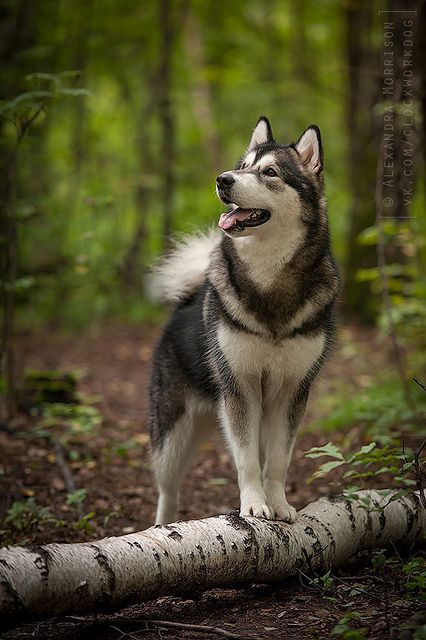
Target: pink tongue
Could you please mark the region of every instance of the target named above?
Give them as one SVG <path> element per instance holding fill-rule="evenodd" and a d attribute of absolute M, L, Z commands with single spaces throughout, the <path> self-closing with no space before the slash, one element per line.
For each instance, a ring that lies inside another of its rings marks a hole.
<path fill-rule="evenodd" d="M 242 221 L 251 215 L 253 209 L 242 209 L 238 207 L 229 212 L 222 213 L 219 220 L 218 225 L 221 228 L 226 230 L 234 226 L 237 221 Z"/>

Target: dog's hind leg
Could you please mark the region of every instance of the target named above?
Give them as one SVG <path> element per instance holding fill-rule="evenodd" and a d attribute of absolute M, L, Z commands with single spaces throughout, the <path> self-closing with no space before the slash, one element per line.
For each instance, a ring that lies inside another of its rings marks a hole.
<path fill-rule="evenodd" d="M 186 410 L 177 420 L 158 445 L 153 445 L 153 465 L 158 486 L 159 494 L 156 518 L 156 524 L 163 524 L 172 522 L 176 519 L 178 507 L 180 486 L 191 462 L 193 455 L 199 444 L 207 438 L 207 434 L 212 431 L 212 423 L 215 417 L 205 412 L 196 412 L 187 406 Z"/>
<path fill-rule="evenodd" d="M 165 435 L 161 443 L 153 449 L 153 465 L 159 492 L 156 519 L 156 524 L 162 524 L 173 522 L 176 518 L 178 506 L 180 484 L 188 468 L 192 454 L 195 448 L 194 423 L 191 413 L 186 411 Z"/>

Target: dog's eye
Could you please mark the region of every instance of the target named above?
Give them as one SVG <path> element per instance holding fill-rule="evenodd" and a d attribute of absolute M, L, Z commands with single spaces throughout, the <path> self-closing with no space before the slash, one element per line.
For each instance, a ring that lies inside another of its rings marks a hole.
<path fill-rule="evenodd" d="M 277 177 L 277 172 L 271 167 L 268 168 L 264 170 L 264 175 L 266 175 L 270 177 Z"/>

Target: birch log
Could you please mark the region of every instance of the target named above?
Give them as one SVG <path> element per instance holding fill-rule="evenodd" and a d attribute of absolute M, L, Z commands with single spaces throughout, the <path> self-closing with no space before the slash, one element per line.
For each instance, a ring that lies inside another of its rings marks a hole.
<path fill-rule="evenodd" d="M 296 523 L 292 524 L 228 515 L 151 527 L 144 531 L 119 537 L 111 537 L 95 542 L 22 547 L 6 547 L 0 550 L 0 616 L 4 619 L 18 616 L 85 611 L 99 607 L 129 604 L 168 594 L 177 594 L 193 589 L 202 589 L 254 582 L 272 582 L 296 575 L 298 571 L 320 573 L 339 565 L 361 550 L 393 544 L 408 544 L 425 539 L 426 515 L 417 493 L 389 501 L 393 492 L 371 490 L 359 493 L 356 501 L 340 496 L 322 498 L 300 511 Z M 362 505 L 366 498 L 376 509 L 369 509 Z"/>

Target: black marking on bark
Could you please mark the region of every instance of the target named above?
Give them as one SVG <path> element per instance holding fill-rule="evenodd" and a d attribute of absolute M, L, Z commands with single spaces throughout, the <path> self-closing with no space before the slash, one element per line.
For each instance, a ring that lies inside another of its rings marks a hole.
<path fill-rule="evenodd" d="M 286 531 L 285 527 L 289 526 L 284 523 L 267 521 L 265 525 L 271 532 L 274 536 L 277 541 L 277 547 L 278 549 L 282 544 L 288 552 L 289 549 L 289 537 Z"/>
<path fill-rule="evenodd" d="M 350 500 L 346 499 L 344 503 L 346 511 L 348 512 L 348 516 L 351 524 L 351 528 L 354 532 L 356 527 L 356 522 L 355 517 L 353 511 L 352 503 Z"/>
<path fill-rule="evenodd" d="M 231 548 L 234 550 L 237 550 L 238 548 L 237 544 L 233 541 L 231 544 Z"/>
<path fill-rule="evenodd" d="M 223 536 L 221 534 L 217 534 L 216 537 L 219 542 L 221 548 L 222 554 L 222 555 L 226 556 L 227 554 L 226 546 L 224 540 Z M 231 543 L 234 544 L 236 548 L 236 546 L 235 543 Z"/>
<path fill-rule="evenodd" d="M 109 559 L 96 544 L 90 544 L 89 546 L 96 552 L 94 558 L 105 574 L 107 578 L 108 590 L 107 592 L 102 592 L 101 595 L 102 600 L 109 599 L 114 592 L 116 588 L 116 578 L 115 573 L 111 567 L 109 563 Z"/>
<path fill-rule="evenodd" d="M 379 515 L 379 521 L 380 529 L 377 535 L 378 539 L 379 538 L 383 536 L 385 532 L 386 522 L 386 516 L 383 507 L 382 509 L 379 502 L 375 497 L 371 496 L 371 500 L 375 508 L 379 509 L 378 513 Z"/>
<path fill-rule="evenodd" d="M 179 572 L 181 576 L 183 573 L 183 558 L 181 553 L 179 552 L 177 555 L 179 563 Z"/>
<path fill-rule="evenodd" d="M 174 539 L 172 540 L 178 541 L 180 542 L 183 538 L 183 537 L 178 531 L 174 530 L 172 530 L 168 535 L 168 537 Z"/>
<path fill-rule="evenodd" d="M 201 558 L 200 573 L 202 576 L 204 582 L 206 582 L 207 578 L 207 574 L 206 557 L 202 545 L 198 544 L 196 547 Z"/>
<path fill-rule="evenodd" d="M 325 567 L 325 561 L 324 550 L 321 543 L 318 535 L 316 531 L 310 526 L 306 526 L 303 531 L 314 540 L 311 544 L 311 547 L 313 551 L 312 555 L 309 557 L 307 552 L 304 548 L 302 550 L 306 555 L 307 560 L 309 565 L 315 558 L 319 557 L 320 559 L 319 563 L 321 567 Z"/>
<path fill-rule="evenodd" d="M 153 551 L 153 555 L 157 565 L 158 572 L 158 576 L 161 581 L 163 576 L 162 573 L 162 565 L 160 556 L 157 550 L 155 548 Z"/>
<path fill-rule="evenodd" d="M 329 523 L 326 524 L 316 517 L 317 516 L 303 514 L 303 518 L 315 523 L 323 528 L 327 535 L 330 541 L 330 548 L 334 554 L 336 547 L 336 542 L 330 527 Z"/>
<path fill-rule="evenodd" d="M 407 517 L 407 524 L 404 532 L 402 536 L 399 540 L 404 540 L 411 532 L 415 523 L 418 518 L 418 511 L 420 502 L 419 502 L 414 494 L 410 494 L 401 497 L 401 503 L 406 513 Z"/>
<path fill-rule="evenodd" d="M 364 547 L 365 542 L 368 534 L 371 533 L 373 527 L 372 518 L 372 514 L 369 508 L 365 509 L 366 513 L 366 520 L 363 533 L 360 539 L 358 550 L 362 550 Z"/>
<path fill-rule="evenodd" d="M 138 541 L 134 541 L 133 543 L 135 547 L 137 547 L 140 551 L 144 552 L 144 548 L 143 547 Z"/>
<path fill-rule="evenodd" d="M 47 582 L 49 577 L 50 565 L 51 556 L 49 551 L 43 547 L 39 547 L 38 552 L 38 557 L 34 561 L 35 565 L 39 571 L 43 582 Z"/>
<path fill-rule="evenodd" d="M 255 575 L 257 575 L 259 562 L 259 546 L 253 526 L 245 519 L 232 512 L 224 518 L 233 529 L 239 532 L 244 531 L 246 534 L 243 539 L 244 547 L 244 552 L 247 557 L 252 557 L 252 569 Z"/>
<path fill-rule="evenodd" d="M 167 556 L 168 558 L 169 554 L 166 548 L 165 550 L 164 548 L 163 553 L 166 558 Z"/>
<path fill-rule="evenodd" d="M 274 552 L 272 543 L 269 543 L 263 547 L 263 554 L 264 552 L 263 560 L 266 562 L 271 561 L 274 555 Z"/>

